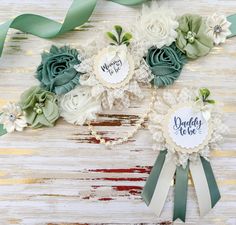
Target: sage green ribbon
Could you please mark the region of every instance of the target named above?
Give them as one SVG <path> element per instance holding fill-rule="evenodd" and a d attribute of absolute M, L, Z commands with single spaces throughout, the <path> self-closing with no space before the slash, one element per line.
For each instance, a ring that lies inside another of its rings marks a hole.
<path fill-rule="evenodd" d="M 141 195 L 146 204 L 149 205 L 151 201 L 155 188 L 163 166 L 167 152 L 167 150 L 163 150 L 165 151 L 160 151 L 160 152 L 153 167 L 149 176 L 147 180 Z"/>
<path fill-rule="evenodd" d="M 231 33 L 232 34 L 227 37 L 230 38 L 236 36 L 236 14 L 235 14 L 228 16 L 227 19 L 231 24 L 230 29 Z"/>
<path fill-rule="evenodd" d="M 5 129 L 4 129 L 2 124 L 0 124 L 0 136 L 5 135 L 7 133 Z"/>
<path fill-rule="evenodd" d="M 63 23 L 60 23 L 45 17 L 39 15 L 31 14 L 23 14 L 0 25 L 0 57 L 2 54 L 4 44 L 9 28 L 13 28 L 42 38 L 52 38 L 64 33 L 75 28 L 75 27 L 80 26 L 87 22 L 91 15 L 96 5 L 97 0 L 73 0 L 72 4 L 67 13 Z M 149 0 L 111 0 L 114 2 L 125 5 L 134 5 L 142 3 Z"/>
<path fill-rule="evenodd" d="M 143 199 L 150 209 L 156 213 L 158 217 L 159 216 L 164 205 L 164 202 L 167 196 L 168 191 L 171 184 L 170 180 L 171 181 L 176 173 L 175 183 L 174 200 L 174 206 L 173 221 L 179 218 L 184 222 L 186 217 L 187 194 L 188 188 L 188 175 L 190 170 L 192 176 L 198 200 L 200 211 L 201 216 L 203 216 L 212 208 L 213 208 L 220 198 L 220 194 L 210 163 L 202 157 L 195 162 L 188 162 L 186 168 L 179 166 L 176 167 L 174 162 L 171 162 L 170 159 L 166 159 L 167 150 L 165 150 L 160 152 L 148 178 L 143 190 L 142 195 Z"/>
<path fill-rule="evenodd" d="M 216 182 L 212 168 L 210 162 L 205 159 L 202 156 L 201 159 L 202 165 L 204 170 L 208 185 L 210 193 L 211 203 L 211 204 L 212 209 L 219 200 L 220 200 L 221 196 Z"/>
<path fill-rule="evenodd" d="M 188 163 L 185 169 L 181 166 L 177 166 L 176 173 L 175 191 L 174 202 L 174 210 L 173 221 L 174 221 L 179 218 L 180 219 L 184 222 L 185 222 L 186 212 L 187 195 L 188 185 L 188 177 L 189 167 L 189 163 Z"/>

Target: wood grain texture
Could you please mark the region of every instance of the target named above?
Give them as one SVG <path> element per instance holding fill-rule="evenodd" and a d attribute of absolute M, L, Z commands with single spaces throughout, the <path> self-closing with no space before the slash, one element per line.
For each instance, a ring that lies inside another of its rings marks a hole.
<path fill-rule="evenodd" d="M 75 127 L 60 120 L 55 128 L 50 129 L 28 130 L 23 133 L 17 133 L 0 137 L 0 225 L 12 224 L 31 225 L 66 225 L 115 223 L 126 224 L 171 224 L 173 205 L 173 187 L 170 191 L 162 214 L 159 219 L 149 210 L 141 199 L 140 194 L 148 175 L 157 155 L 151 148 L 152 142 L 146 123 L 140 132 L 131 140 L 127 144 L 108 149 L 98 144 L 89 134 L 87 127 Z M 186 224 L 215 225 L 236 224 L 236 97 L 236 38 L 231 38 L 226 44 L 214 48 L 209 55 L 187 64 L 180 78 L 171 88 L 178 89 L 187 86 L 197 88 L 203 86 L 210 88 L 218 100 L 223 103 L 222 109 L 225 113 L 225 120 L 230 128 L 230 132 L 225 139 L 225 143 L 221 145 L 221 150 L 217 149 L 212 152 L 212 164 L 222 196 L 221 200 L 211 212 L 203 218 L 199 218 L 198 208 L 194 189 L 191 183 L 188 195 Z M 74 47 L 84 43 L 107 21 L 119 23 L 133 19 L 140 7 L 126 7 L 104 0 L 100 0 L 89 23 L 84 27 L 50 40 L 45 40 L 13 30 L 9 32 L 3 57 L 0 61 L 0 106 L 9 101 L 17 101 L 21 93 L 30 86 L 38 84 L 34 76 L 35 68 L 39 64 L 41 50 L 49 48 L 51 44 L 69 44 Z M 62 22 L 71 0 L 20 0 L 1 0 L 0 9 L 0 21 L 4 21 L 21 13 L 31 12 L 40 14 Z M 147 96 L 142 104 L 134 103 L 129 110 L 118 112 L 104 112 L 99 118 L 95 128 L 108 138 L 124 137 L 132 128 L 135 122 L 144 111 L 149 101 L 151 90 L 144 90 Z M 161 0 L 174 8 L 179 15 L 187 12 L 198 13 L 206 16 L 217 11 L 227 15 L 236 13 L 236 0 Z"/>

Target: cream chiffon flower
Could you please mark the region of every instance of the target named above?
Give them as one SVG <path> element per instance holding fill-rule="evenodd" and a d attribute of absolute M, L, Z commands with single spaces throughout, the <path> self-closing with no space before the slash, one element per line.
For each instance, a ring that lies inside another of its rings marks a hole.
<path fill-rule="evenodd" d="M 99 98 L 95 98 L 91 96 L 91 88 L 87 86 L 78 86 L 78 87 L 62 96 L 59 100 L 60 114 L 68 123 L 70 123 L 78 125 L 83 125 L 86 121 L 87 120 L 92 120 L 96 118 L 96 113 L 98 113 L 101 109 L 101 102 Z"/>
<path fill-rule="evenodd" d="M 141 40 L 145 41 L 147 44 L 147 48 L 154 46 L 158 48 L 160 48 L 164 46 L 165 45 L 169 46 L 170 44 L 174 42 L 177 36 L 177 32 L 175 31 L 178 26 L 178 22 L 177 22 L 175 13 L 170 9 L 164 6 L 159 7 L 157 3 L 158 2 L 153 1 L 150 7 L 144 5 L 142 9 L 141 15 L 138 19 L 135 27 L 135 31 L 134 31 L 137 37 Z"/>
<path fill-rule="evenodd" d="M 3 128 L 9 133 L 16 131 L 23 131 L 24 128 L 28 126 L 27 125 L 26 119 L 19 105 L 18 105 L 14 103 L 9 103 L 2 108 L 2 113 L 0 116 L 0 123 L 3 124 Z"/>
<path fill-rule="evenodd" d="M 215 13 L 214 14 L 208 17 L 206 21 L 207 29 L 207 33 L 213 40 L 216 45 L 218 45 L 225 42 L 227 37 L 228 36 L 232 33 L 231 32 L 229 28 L 231 24 L 224 15 L 219 15 Z"/>

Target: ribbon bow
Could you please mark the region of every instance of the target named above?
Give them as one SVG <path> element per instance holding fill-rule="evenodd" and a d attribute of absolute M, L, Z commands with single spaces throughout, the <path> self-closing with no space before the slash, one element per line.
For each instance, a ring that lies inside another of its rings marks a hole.
<path fill-rule="evenodd" d="M 107 61 L 111 62 L 117 57 L 118 57 L 122 60 L 120 61 L 125 61 L 127 54 L 127 46 L 125 45 L 122 45 L 118 46 L 109 46 L 108 49 L 108 53 L 106 57 L 107 59 Z"/>
<path fill-rule="evenodd" d="M 215 101 L 210 99 L 208 99 L 210 95 L 210 91 L 206 88 L 201 88 L 199 91 L 199 95 L 196 99 L 196 100 L 193 105 L 193 108 L 195 112 L 199 112 L 199 110 L 202 114 L 203 118 L 207 121 L 211 118 L 212 104 L 215 104 Z"/>

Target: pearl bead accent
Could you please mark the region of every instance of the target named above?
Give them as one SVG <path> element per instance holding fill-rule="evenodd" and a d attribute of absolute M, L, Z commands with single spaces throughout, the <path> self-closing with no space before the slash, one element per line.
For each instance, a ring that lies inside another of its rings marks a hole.
<path fill-rule="evenodd" d="M 36 103 L 33 109 L 37 114 L 42 114 L 43 112 L 42 107 L 44 107 L 44 104 L 42 103 Z"/>
<path fill-rule="evenodd" d="M 122 144 L 126 142 L 133 137 L 137 133 L 140 128 L 142 128 L 142 124 L 144 123 L 145 119 L 146 119 L 150 116 L 149 115 L 153 108 L 155 100 L 156 100 L 156 96 L 157 92 L 156 88 L 154 88 L 151 99 L 151 101 L 148 108 L 147 112 L 142 116 L 141 117 L 135 126 L 134 130 L 128 133 L 128 134 L 126 137 L 118 139 L 118 140 L 111 141 L 107 141 L 99 135 L 98 135 L 96 130 L 94 130 L 94 128 L 89 121 L 87 124 L 88 124 L 88 128 L 92 136 L 94 136 L 95 139 L 101 143 L 99 144 L 103 144 L 107 147 L 110 147 L 115 145 Z"/>
<path fill-rule="evenodd" d="M 196 33 L 191 31 L 188 31 L 188 32 L 185 38 L 186 38 L 188 42 L 192 44 L 193 43 L 194 43 L 196 35 Z"/>

